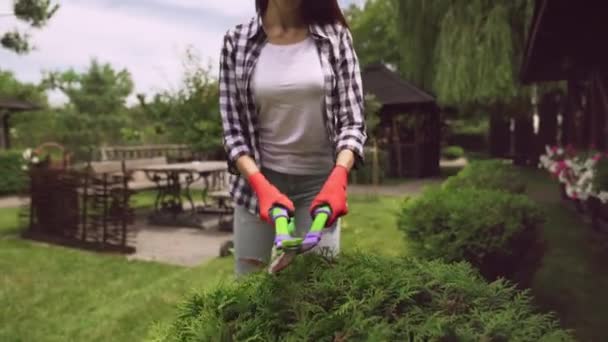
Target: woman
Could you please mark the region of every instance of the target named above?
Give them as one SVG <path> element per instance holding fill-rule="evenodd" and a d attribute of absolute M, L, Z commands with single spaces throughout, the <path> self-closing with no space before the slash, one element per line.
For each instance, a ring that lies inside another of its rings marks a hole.
<path fill-rule="evenodd" d="M 311 225 L 312 210 L 321 204 L 328 204 L 332 211 L 320 243 L 314 250 L 328 249 L 335 254 L 339 251 L 339 217 L 348 213 L 346 192 L 348 171 L 363 164 L 363 146 L 367 138 L 363 112 L 363 96 L 358 60 L 353 47 L 351 34 L 336 0 L 256 0 L 257 16 L 245 24 L 239 25 L 225 33 L 220 65 L 220 105 L 229 171 L 235 175 L 230 192 L 235 204 L 234 225 L 235 265 L 237 275 L 243 275 L 263 267 L 270 259 L 275 233 L 268 213 L 273 205 L 283 206 L 295 217 L 297 235 L 303 236 Z"/>

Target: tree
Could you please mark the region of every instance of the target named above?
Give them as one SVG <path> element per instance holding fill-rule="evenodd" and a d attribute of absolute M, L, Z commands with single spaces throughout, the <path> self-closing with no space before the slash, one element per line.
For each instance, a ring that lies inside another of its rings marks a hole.
<path fill-rule="evenodd" d="M 403 60 L 400 68 L 410 80 L 423 88 L 435 92 L 440 103 L 458 106 L 473 104 L 478 105 L 515 105 L 519 108 L 529 102 L 530 92 L 519 84 L 517 77 L 523 54 L 528 23 L 531 19 L 533 0 L 462 0 L 446 1 L 398 0 L 398 6 L 401 40 L 401 52 Z"/>
<path fill-rule="evenodd" d="M 48 109 L 48 99 L 43 87 L 36 84 L 22 82 L 16 79 L 13 73 L 9 71 L 0 70 L 0 98 L 27 101 L 35 104 L 41 107 L 40 110 L 21 112 L 10 117 L 10 130 L 11 140 L 14 147 L 30 146 L 35 146 L 45 141 L 54 140 L 55 136 L 54 123 L 55 125 L 55 114 L 52 109 Z"/>
<path fill-rule="evenodd" d="M 42 84 L 49 89 L 59 90 L 68 97 L 69 102 L 62 110 L 61 116 L 62 130 L 65 134 L 62 142 L 76 150 L 75 153 L 84 153 L 89 149 L 100 144 L 115 143 L 123 140 L 121 128 L 132 126 L 126 106 L 126 100 L 133 90 L 134 86 L 130 73 L 125 69 L 116 71 L 109 63 L 102 64 L 94 58 L 85 72 L 78 72 L 73 69 L 69 69 L 65 71 L 54 71 L 45 73 Z"/>
<path fill-rule="evenodd" d="M 140 94 L 138 98 L 141 106 L 154 121 L 159 123 L 158 132 L 166 134 L 171 141 L 190 145 L 197 152 L 214 153 L 222 148 L 222 129 L 219 111 L 219 89 L 217 80 L 211 77 L 209 66 L 205 67 L 202 63 L 200 57 L 196 51 L 191 48 L 186 51 L 184 62 L 184 74 L 181 86 L 177 91 L 164 91 L 154 95 L 151 101 L 146 101 L 145 96 Z"/>
<path fill-rule="evenodd" d="M 43 106 L 47 104 L 47 97 L 42 87 L 34 84 L 21 82 L 15 78 L 14 74 L 10 71 L 0 69 L 0 98 L 7 98 L 20 100 L 33 102 L 38 105 Z"/>
<path fill-rule="evenodd" d="M 51 0 L 14 0 L 13 5 L 13 13 L 6 13 L 0 14 L 0 16 L 5 17 L 13 16 L 29 25 L 31 27 L 37 29 L 43 28 L 55 14 L 59 8 L 59 4 L 53 4 Z M 17 28 L 4 33 L 0 39 L 0 44 L 5 48 L 19 54 L 24 54 L 29 52 L 34 48 L 30 42 L 30 34 L 18 31 Z"/>
<path fill-rule="evenodd" d="M 362 65 L 368 65 L 374 63 L 385 63 L 397 67 L 400 63 L 399 39 L 398 37 L 396 3 L 392 0 L 368 0 L 362 8 L 352 4 L 345 12 L 348 21 L 352 32 L 356 51 Z"/>
<path fill-rule="evenodd" d="M 436 47 L 442 20 L 452 1 L 438 0 L 393 0 L 397 17 L 397 25 L 399 38 L 397 45 L 401 59 L 399 70 L 406 79 L 422 89 L 432 92 L 434 79 L 436 72 Z"/>

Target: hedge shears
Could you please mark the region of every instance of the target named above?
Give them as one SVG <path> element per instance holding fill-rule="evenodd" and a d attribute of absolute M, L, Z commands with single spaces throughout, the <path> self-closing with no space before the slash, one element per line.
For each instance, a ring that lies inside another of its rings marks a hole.
<path fill-rule="evenodd" d="M 322 232 L 331 213 L 331 208 L 327 205 L 323 205 L 316 208 L 313 212 L 313 221 L 309 230 L 306 234 L 304 238 L 294 236 L 295 230 L 295 218 L 290 216 L 288 210 L 280 206 L 274 206 L 270 212 L 270 217 L 274 225 L 276 234 L 274 243 L 277 254 L 276 258 L 271 263 L 269 269 L 270 274 L 276 273 L 288 266 L 297 255 L 309 251 L 317 245 L 321 241 Z"/>

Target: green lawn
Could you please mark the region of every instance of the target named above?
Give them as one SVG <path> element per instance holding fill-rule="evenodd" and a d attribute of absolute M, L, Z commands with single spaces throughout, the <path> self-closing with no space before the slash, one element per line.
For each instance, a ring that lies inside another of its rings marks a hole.
<path fill-rule="evenodd" d="M 540 203 L 546 212 L 548 220 L 544 226 L 544 234 L 548 247 L 541 267 L 532 286 L 533 294 L 543 308 L 556 311 L 565 326 L 576 330 L 577 337 L 582 341 L 608 341 L 608 330 L 605 325 L 608 320 L 608 274 L 606 266 L 608 259 L 608 235 L 594 232 L 589 225 L 582 222 L 573 210 L 568 210 L 560 200 L 557 182 L 550 179 L 548 173 L 527 171 L 523 174 L 529 181 L 529 195 Z"/>
<path fill-rule="evenodd" d="M 143 339 L 154 322 L 171 320 L 180 301 L 192 291 L 232 279 L 232 259 L 217 259 L 196 268 L 184 268 L 148 262 L 128 261 L 119 256 L 104 255 L 23 241 L 17 238 L 17 210 L 0 209 L 0 323 L 0 341 L 137 341 Z M 394 213 L 399 204 L 399 199 L 389 198 L 353 197 L 349 207 L 350 213 L 344 224 L 342 245 L 344 250 L 363 249 L 371 252 L 393 255 L 405 252 L 404 243 L 394 224 Z M 149 205 L 152 199 L 148 194 L 136 198 L 137 205 Z"/>
<path fill-rule="evenodd" d="M 217 259 L 196 268 L 183 268 L 147 262 L 127 261 L 123 257 L 103 255 L 28 242 L 17 238 L 17 210 L 0 209 L 0 323 L 0 341 L 138 341 L 144 338 L 154 322 L 171 320 L 180 301 L 192 291 L 232 279 L 232 259 Z M 543 231 L 549 247 L 532 286 L 532 293 L 544 310 L 555 310 L 566 328 L 574 328 L 580 341 L 608 341 L 608 331 L 604 328 L 608 313 L 608 273 L 605 266 L 608 259 L 608 236 L 595 233 L 560 202 L 556 184 L 544 173 L 526 171 L 522 175 L 530 180 L 529 193 L 544 209 L 549 217 Z M 396 218 L 402 199 L 393 197 L 351 196 L 349 202 L 349 214 L 343 221 L 342 250 L 349 251 L 358 249 L 389 255 L 399 255 L 407 252 L 407 246 L 396 226 Z M 145 194 L 135 199 L 138 206 L 151 205 L 153 197 Z"/>

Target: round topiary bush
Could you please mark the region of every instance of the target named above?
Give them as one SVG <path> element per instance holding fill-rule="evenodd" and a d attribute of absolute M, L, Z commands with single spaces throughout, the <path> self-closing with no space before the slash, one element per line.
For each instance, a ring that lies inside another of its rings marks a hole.
<path fill-rule="evenodd" d="M 464 157 L 464 150 L 462 147 L 458 146 L 448 146 L 444 148 L 443 148 L 441 153 L 443 158 L 450 160 L 453 160 L 458 159 Z"/>
<path fill-rule="evenodd" d="M 457 174 L 448 178 L 443 184 L 443 187 L 447 189 L 454 189 L 468 187 L 506 191 L 513 193 L 525 193 L 526 189 L 526 183 L 514 166 L 507 164 L 500 160 L 493 160 L 488 160 L 474 161 L 466 166 Z"/>
<path fill-rule="evenodd" d="M 488 284 L 466 263 L 448 264 L 437 261 L 423 261 L 413 258 L 406 259 L 356 254 L 347 254 L 330 263 L 317 255 L 304 256 L 279 275 L 258 274 L 239 282 L 225 284 L 189 298 L 181 307 L 177 319 L 170 324 L 156 327 L 151 333 L 154 341 L 389 341 L 573 341 L 570 332 L 560 329 L 553 315 L 536 312 L 527 293 L 518 291 L 504 280 Z"/>
<path fill-rule="evenodd" d="M 494 280 L 499 277 L 505 277 L 518 282 L 523 286 L 527 286 L 540 263 L 543 253 L 543 244 L 539 229 L 544 220 L 544 215 L 540 208 L 526 196 L 491 190 L 468 188 L 448 190 L 437 187 L 430 187 L 425 190 L 422 195 L 405 201 L 398 221 L 399 229 L 405 233 L 409 248 L 417 256 L 430 259 L 440 258 L 449 262 L 458 261 L 467 261 L 479 269 L 482 275 L 489 280 Z"/>

